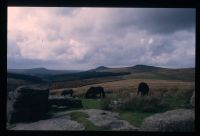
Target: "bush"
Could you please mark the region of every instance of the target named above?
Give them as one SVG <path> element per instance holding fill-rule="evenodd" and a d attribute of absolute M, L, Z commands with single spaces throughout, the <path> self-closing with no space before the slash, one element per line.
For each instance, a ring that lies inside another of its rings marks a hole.
<path fill-rule="evenodd" d="M 150 96 L 140 97 L 142 96 L 135 96 L 130 99 L 124 102 L 120 107 L 120 109 L 125 110 L 141 111 L 144 112 L 156 112 L 163 111 L 164 109 L 167 105 L 160 97 Z"/>
<path fill-rule="evenodd" d="M 190 101 L 191 95 L 192 97 L 193 90 L 191 89 L 181 89 L 183 90 L 179 90 L 175 92 L 168 92 L 168 94 L 169 95 L 165 96 L 164 100 L 169 104 L 169 108 L 171 109 L 184 108 L 191 108 Z"/>

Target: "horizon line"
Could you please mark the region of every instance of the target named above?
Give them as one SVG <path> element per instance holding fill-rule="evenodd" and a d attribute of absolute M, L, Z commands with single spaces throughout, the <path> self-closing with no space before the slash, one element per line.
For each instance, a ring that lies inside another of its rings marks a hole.
<path fill-rule="evenodd" d="M 191 67 L 193 66 L 189 67 L 170 67 L 158 66 L 150 65 L 140 64 L 136 64 L 138 65 L 128 66 L 114 66 L 116 67 L 108 66 L 104 66 L 102 65 L 91 68 L 85 69 L 84 70 L 78 69 L 59 69 L 51 68 L 41 67 L 37 66 L 39 67 L 25 68 L 8 68 L 7 66 L 7 70 L 15 69 L 20 70 L 25 69 L 23 70 L 30 69 L 40 69 L 38 68 L 49 70 L 68 70 L 81 71 L 85 71 L 95 69 L 102 67 L 109 68 L 125 68 L 139 66 L 146 66 L 157 67 L 161 68 L 176 69 L 180 69 L 191 68 L 195 68 L 195 66 Z"/>

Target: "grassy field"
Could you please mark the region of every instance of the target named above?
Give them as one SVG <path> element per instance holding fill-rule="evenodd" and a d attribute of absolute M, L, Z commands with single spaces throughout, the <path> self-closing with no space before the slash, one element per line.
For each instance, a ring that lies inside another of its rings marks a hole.
<path fill-rule="evenodd" d="M 83 105 L 83 109 L 100 109 L 113 111 L 119 113 L 121 118 L 126 120 L 135 126 L 139 127 L 144 119 L 145 118 L 156 113 L 164 112 L 168 110 L 176 109 L 181 108 L 191 108 L 190 103 L 190 99 L 194 90 L 195 85 L 194 82 L 190 82 L 177 80 L 164 80 L 142 79 L 125 79 L 121 80 L 96 84 L 88 85 L 72 89 L 75 91 L 75 96 L 80 97 Z M 106 99 L 85 99 L 84 96 L 86 92 L 91 86 L 100 86 L 104 87 L 106 93 Z M 147 83 L 150 88 L 150 96 L 144 97 L 136 96 L 138 84 L 143 81 Z M 109 106 L 115 100 L 121 100 L 123 104 L 119 105 Z M 63 89 L 58 89 L 50 91 L 55 94 L 60 95 Z M 86 125 L 91 129 L 92 126 L 86 121 Z M 79 116 L 80 120 L 85 121 Z"/>
<path fill-rule="evenodd" d="M 190 82 L 175 80 L 161 80 L 143 79 L 124 79 L 126 80 L 122 80 L 109 82 L 102 83 L 89 85 L 83 86 L 84 87 L 73 88 L 75 92 L 75 95 L 79 96 L 79 97 L 84 95 L 88 89 L 92 86 L 100 86 L 104 87 L 106 93 L 107 91 L 115 93 L 124 92 L 124 93 L 126 92 L 130 95 L 135 94 L 137 91 L 138 84 L 141 82 L 145 82 L 149 85 L 150 89 L 150 93 L 151 95 L 155 95 L 159 93 L 161 93 L 161 91 L 166 91 L 181 90 L 185 90 L 189 89 L 194 90 L 194 82 Z"/>
<path fill-rule="evenodd" d="M 105 80 L 99 80 L 101 79 L 96 80 L 88 79 L 88 83 L 92 83 L 93 84 L 81 86 L 84 84 L 80 83 L 80 87 L 72 88 L 75 96 L 80 98 L 82 102 L 83 108 L 80 109 L 99 109 L 106 110 L 119 113 L 121 119 L 126 120 L 136 127 L 140 127 L 142 123 L 145 118 L 152 115 L 156 113 L 164 112 L 168 110 L 183 108 L 191 108 L 190 103 L 190 99 L 192 95 L 195 88 L 195 83 L 192 81 L 168 80 L 146 79 L 118 78 L 118 79 L 114 80 L 112 78 Z M 106 130 L 103 128 L 97 127 L 88 120 L 88 115 L 81 112 L 71 112 L 70 115 L 72 119 L 84 125 L 86 130 Z M 106 97 L 103 99 L 85 99 L 84 96 L 88 89 L 93 86 L 102 86 L 106 93 Z M 137 87 L 140 82 L 145 82 L 149 85 L 150 91 L 150 96 L 143 97 L 137 96 Z M 62 91 L 67 88 L 63 88 L 59 89 L 50 89 L 50 95 L 61 95 Z M 65 109 L 59 110 L 53 107 L 50 112 L 56 112 L 73 110 L 75 109 Z M 115 105 L 111 104 L 115 101 L 120 101 L 121 103 Z"/>

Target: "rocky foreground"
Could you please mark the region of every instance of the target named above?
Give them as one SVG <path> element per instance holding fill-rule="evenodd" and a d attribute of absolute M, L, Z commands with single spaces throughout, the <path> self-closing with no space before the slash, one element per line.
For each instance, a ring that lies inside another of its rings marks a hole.
<path fill-rule="evenodd" d="M 93 124 L 98 127 L 99 127 L 111 130 L 119 130 L 140 131 L 148 131 L 169 132 L 190 132 L 194 131 L 194 121 L 195 119 L 194 114 L 194 110 L 186 109 L 180 109 L 169 111 L 162 113 L 156 114 L 146 118 L 142 124 L 141 128 L 137 128 L 129 123 L 129 122 L 125 120 L 121 120 L 118 113 L 107 111 L 95 109 L 88 109 L 84 110 L 75 110 L 63 112 L 55 113 L 54 114 L 51 119 L 47 119 L 34 122 L 30 123 L 18 123 L 9 130 L 64 130 L 62 131 L 71 130 L 73 131 L 76 130 L 85 130 L 85 126 L 82 124 L 76 121 L 71 119 L 70 113 L 77 112 L 81 112 L 87 114 L 88 116 L 87 120 L 88 120 Z"/>
<path fill-rule="evenodd" d="M 69 113 L 76 112 L 82 112 L 88 115 L 89 116 L 87 119 L 96 126 L 109 129 L 112 130 L 130 130 L 135 131 L 139 130 L 128 122 L 129 121 L 122 120 L 119 118 L 119 114 L 113 112 L 95 109 L 88 109 L 86 110 L 76 110 L 64 112 L 55 113 L 51 119 L 41 120 L 36 122 L 28 123 L 18 123 L 13 127 L 9 129 L 14 130 L 84 130 L 85 128 L 84 126 L 76 121 L 72 120 L 69 114 Z"/>
<path fill-rule="evenodd" d="M 90 123 L 95 126 L 95 130 L 98 128 L 102 128 L 102 130 L 119 130 L 142 131 L 148 131 L 171 132 L 190 132 L 194 131 L 194 125 L 195 117 L 194 113 L 195 103 L 195 92 L 192 96 L 190 102 L 193 108 L 191 109 L 178 109 L 156 114 L 146 118 L 139 129 L 129 123 L 128 121 L 120 119 L 119 113 L 108 111 L 96 109 L 88 109 L 72 110 L 56 112 L 52 113 L 48 118 L 41 118 L 45 115 L 47 115 L 49 107 L 57 105 L 58 106 L 64 106 L 68 108 L 81 108 L 82 106 L 81 100 L 77 98 L 49 98 L 49 89 L 38 88 L 34 86 L 29 87 L 23 86 L 16 89 L 9 98 L 8 102 L 7 113 L 7 120 L 11 125 L 8 124 L 8 129 L 13 130 L 49 130 L 47 131 L 56 130 L 64 130 L 62 131 L 71 130 L 75 131 L 80 130 L 88 130 L 81 121 L 76 119 L 72 117 L 72 114 L 77 113 L 83 113 L 83 115 L 88 115 L 83 117 L 85 121 Z"/>

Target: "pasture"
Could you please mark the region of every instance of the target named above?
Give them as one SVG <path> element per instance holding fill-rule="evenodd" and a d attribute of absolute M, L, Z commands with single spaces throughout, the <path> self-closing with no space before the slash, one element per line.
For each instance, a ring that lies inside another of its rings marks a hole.
<path fill-rule="evenodd" d="M 73 88 L 74 92 L 74 97 L 80 97 L 83 105 L 83 109 L 100 109 L 114 111 L 119 113 L 121 118 L 127 120 L 132 124 L 139 127 L 144 119 L 145 118 L 156 113 L 163 112 L 169 110 L 181 108 L 191 108 L 190 103 L 190 99 L 195 88 L 194 82 L 190 82 L 177 80 L 165 80 L 143 79 L 123 79 L 125 80 L 112 81 L 96 84 L 86 85 L 81 87 Z M 102 99 L 85 99 L 85 94 L 91 86 L 102 86 L 106 93 L 106 98 Z M 137 87 L 140 82 L 145 82 L 149 85 L 150 91 L 150 95 L 145 97 L 137 96 Z M 58 89 L 50 90 L 50 95 L 60 95 L 64 89 Z"/>
<path fill-rule="evenodd" d="M 195 86 L 194 82 L 190 82 L 177 80 L 162 80 L 144 79 L 124 79 L 126 80 L 113 81 L 96 84 L 92 84 L 80 87 L 74 88 L 73 87 L 74 93 L 74 95 L 77 96 L 82 97 L 90 87 L 95 86 L 102 86 L 107 94 L 108 95 L 112 94 L 116 94 L 120 93 L 120 95 L 135 95 L 137 92 L 137 88 L 139 83 L 141 82 L 145 82 L 149 85 L 150 89 L 150 95 L 156 96 L 160 94 L 161 95 L 162 93 L 174 91 L 194 90 L 194 86 Z M 51 90 L 50 93 L 58 94 L 64 89 L 54 89 L 56 90 Z"/>

